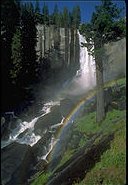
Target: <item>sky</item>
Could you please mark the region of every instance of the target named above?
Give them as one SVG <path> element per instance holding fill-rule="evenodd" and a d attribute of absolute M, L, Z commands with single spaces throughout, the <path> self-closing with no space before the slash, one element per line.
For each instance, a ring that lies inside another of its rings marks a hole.
<path fill-rule="evenodd" d="M 79 1 L 81 0 L 77 1 L 79 0 L 72 1 L 70 0 L 66 1 L 68 0 L 62 1 L 56 0 L 52 1 L 48 0 L 42 1 L 44 0 L 39 0 L 40 8 L 42 9 L 44 3 L 44 1 L 47 6 L 48 6 L 50 15 L 53 12 L 55 4 L 59 5 L 58 6 L 59 11 L 63 11 L 63 8 L 66 7 L 70 10 L 68 11 L 72 11 L 72 8 L 77 5 L 79 5 L 81 10 L 81 20 L 82 24 L 84 22 L 89 22 L 91 19 L 92 14 L 95 10 L 95 6 L 100 5 L 100 0 L 94 1 L 96 0 L 85 0 Z M 126 9 L 125 1 L 121 0 L 113 0 L 114 3 L 118 5 L 117 6 L 121 8 L 125 7 Z M 124 18 L 125 14 L 125 9 L 122 15 Z M 35 1 L 34 1 L 30 1 L 33 2 L 34 5 Z M 23 1 L 25 0 L 21 0 Z"/>

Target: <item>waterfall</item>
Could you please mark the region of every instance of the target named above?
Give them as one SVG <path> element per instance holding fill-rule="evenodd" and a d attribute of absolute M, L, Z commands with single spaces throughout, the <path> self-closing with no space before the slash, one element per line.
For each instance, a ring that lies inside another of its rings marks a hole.
<path fill-rule="evenodd" d="M 95 86 L 95 61 L 92 55 L 89 55 L 89 52 L 88 52 L 86 47 L 82 47 L 81 44 L 82 43 L 87 43 L 87 42 L 84 36 L 82 36 L 78 31 L 79 36 L 80 52 L 80 68 L 77 72 L 78 75 L 79 73 L 79 79 L 80 85 L 86 86 L 85 87 L 90 89 L 91 88 L 94 86 Z"/>
<path fill-rule="evenodd" d="M 87 43 L 87 42 L 84 36 L 83 36 L 78 32 L 79 37 L 80 51 L 80 68 L 76 73 L 76 77 L 75 75 L 74 81 L 78 87 L 78 88 L 76 86 L 76 89 L 80 88 L 79 89 L 78 92 L 78 93 L 83 90 L 83 92 L 85 92 L 93 88 L 96 84 L 96 79 L 95 70 L 96 72 L 95 65 L 95 60 L 92 55 L 88 54 L 90 53 L 88 52 L 86 47 L 82 47 L 81 44 L 82 43 Z M 76 90 L 76 92 L 78 91 Z"/>

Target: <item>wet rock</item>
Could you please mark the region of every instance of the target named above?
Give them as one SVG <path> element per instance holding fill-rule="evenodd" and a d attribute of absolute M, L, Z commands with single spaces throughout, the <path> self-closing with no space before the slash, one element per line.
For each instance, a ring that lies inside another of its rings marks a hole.
<path fill-rule="evenodd" d="M 105 89 L 104 92 L 104 99 L 105 111 L 108 112 L 109 111 L 111 106 L 110 107 L 112 100 L 112 90 L 110 86 L 109 88 Z"/>
<path fill-rule="evenodd" d="M 4 117 L 1 117 L 1 126 L 3 126 L 5 122 L 6 121 Z"/>
<path fill-rule="evenodd" d="M 48 151 L 49 145 L 51 141 L 51 133 L 48 132 L 43 135 L 45 136 L 41 136 L 43 137 L 32 147 L 33 152 L 35 156 L 41 157 L 47 153 Z"/>
<path fill-rule="evenodd" d="M 84 115 L 95 111 L 96 109 L 96 102 L 92 102 L 87 106 L 85 106 L 84 110 L 82 115 L 84 116 Z"/>
<path fill-rule="evenodd" d="M 13 130 L 14 129 L 20 125 L 21 122 L 22 124 L 22 120 L 20 119 L 14 118 L 10 121 L 9 125 L 9 129 Z"/>
<path fill-rule="evenodd" d="M 65 118 L 66 116 L 67 118 L 67 116 L 71 111 L 74 106 L 75 106 L 75 102 L 72 100 L 68 98 L 65 99 L 60 102 L 60 110 Z"/>
<path fill-rule="evenodd" d="M 26 135 L 28 133 L 29 129 L 26 129 L 25 131 L 19 134 L 18 139 L 20 139 Z"/>
<path fill-rule="evenodd" d="M 29 173 L 30 168 L 34 161 L 33 153 L 32 152 L 31 147 L 24 144 L 23 145 L 15 142 L 6 147 L 2 149 L 1 154 L 1 179 L 2 185 L 12 185 L 25 184 L 25 180 L 26 180 Z"/>
<path fill-rule="evenodd" d="M 6 120 L 6 118 L 4 123 L 1 127 L 1 134 L 2 138 L 0 139 L 4 140 L 9 139 L 9 134 L 10 136 L 11 130 L 12 130 L 18 127 L 22 121 L 21 119 L 15 118 L 11 118 L 10 120 Z"/>
<path fill-rule="evenodd" d="M 6 133 L 8 129 L 9 125 L 9 122 L 4 115 L 3 117 L 2 115 L 1 120 L 1 139 L 5 134 L 6 136 Z"/>
<path fill-rule="evenodd" d="M 42 172 L 47 168 L 48 164 L 45 160 L 40 160 L 36 165 L 35 167 L 37 171 L 38 171 Z"/>
<path fill-rule="evenodd" d="M 112 89 L 113 93 L 112 94 L 112 98 L 111 107 L 114 109 L 122 110 L 126 109 L 126 87 L 124 86 L 114 86 Z"/>
<path fill-rule="evenodd" d="M 62 115 L 60 111 L 60 106 L 54 106 L 51 110 L 51 112 L 40 118 L 38 120 L 34 127 L 34 130 L 35 134 L 44 135 L 44 131 L 48 128 L 50 128 L 50 126 L 61 122 L 62 118 Z"/>

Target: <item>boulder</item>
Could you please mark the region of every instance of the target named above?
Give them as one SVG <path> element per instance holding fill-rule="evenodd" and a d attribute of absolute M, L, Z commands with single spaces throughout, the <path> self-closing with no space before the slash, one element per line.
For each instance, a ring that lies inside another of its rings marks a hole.
<path fill-rule="evenodd" d="M 46 129 L 50 127 L 50 126 L 61 122 L 62 118 L 62 116 L 60 110 L 60 106 L 54 106 L 51 110 L 51 112 L 40 118 L 38 120 L 34 127 L 34 130 L 35 134 L 43 136 Z"/>
<path fill-rule="evenodd" d="M 49 146 L 51 139 L 51 133 L 49 132 L 47 132 L 43 135 L 45 136 L 41 136 L 43 137 L 32 147 L 33 151 L 33 153 L 36 155 L 34 156 L 41 157 L 47 153 L 48 151 Z"/>
<path fill-rule="evenodd" d="M 68 98 L 61 100 L 60 105 L 60 110 L 65 118 L 66 116 L 67 118 L 67 116 L 71 111 L 73 107 L 74 109 L 75 104 L 74 100 L 72 100 Z"/>
<path fill-rule="evenodd" d="M 8 129 L 9 125 L 9 122 L 4 115 L 3 117 L 2 115 L 1 120 L 1 139 L 5 134 L 6 136 L 6 133 Z"/>
<path fill-rule="evenodd" d="M 29 174 L 31 166 L 33 165 L 34 159 L 31 149 L 31 147 L 24 144 L 20 144 L 15 142 L 2 149 L 1 154 L 1 179 L 2 185 L 12 185 L 25 184 L 25 182 Z"/>
<path fill-rule="evenodd" d="M 18 125 L 19 127 L 19 124 L 23 121 L 21 119 L 17 118 L 12 118 L 9 120 L 6 119 L 6 117 L 4 118 L 5 120 L 4 124 L 1 125 L 1 139 L 5 140 L 10 138 L 9 137 L 9 136 L 11 132 L 11 130 L 15 129 Z"/>
<path fill-rule="evenodd" d="M 47 168 L 48 164 L 45 160 L 40 160 L 36 165 L 35 167 L 37 171 L 43 172 L 41 171 L 43 171 Z"/>

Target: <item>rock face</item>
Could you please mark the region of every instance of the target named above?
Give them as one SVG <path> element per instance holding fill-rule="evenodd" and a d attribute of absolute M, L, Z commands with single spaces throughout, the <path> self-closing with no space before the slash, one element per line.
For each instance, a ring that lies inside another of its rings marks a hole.
<path fill-rule="evenodd" d="M 14 185 L 18 184 L 23 185 L 29 173 L 28 168 L 28 166 L 30 170 L 30 167 L 33 163 L 34 162 L 34 158 L 31 149 L 31 147 L 24 144 L 13 143 L 3 149 L 2 148 L 1 155 L 1 179 L 2 185 Z"/>
<path fill-rule="evenodd" d="M 106 81 L 111 80 L 120 76 L 126 76 L 126 38 L 124 38 L 118 41 L 109 43 L 104 46 L 104 52 L 103 56 L 104 66 L 104 80 Z"/>
<path fill-rule="evenodd" d="M 73 30 L 65 28 L 57 28 L 53 25 L 48 26 L 42 25 L 38 24 L 40 25 L 37 25 L 37 45 L 36 49 L 38 57 L 38 59 L 49 58 L 51 59 L 51 68 L 55 69 L 61 67 L 67 67 L 74 64 L 75 63 L 79 63 L 79 39 L 78 35 L 77 30 Z"/>

